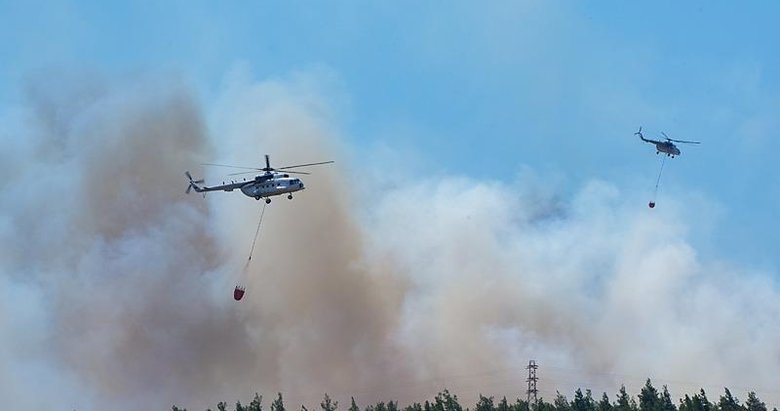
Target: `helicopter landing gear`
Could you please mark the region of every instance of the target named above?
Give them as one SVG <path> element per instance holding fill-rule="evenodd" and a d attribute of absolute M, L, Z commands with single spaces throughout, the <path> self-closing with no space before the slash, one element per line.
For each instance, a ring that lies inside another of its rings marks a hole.
<path fill-rule="evenodd" d="M 271 199 L 270 198 L 266 198 L 265 200 L 266 204 L 270 204 L 271 203 Z"/>
<path fill-rule="evenodd" d="M 292 194 L 288 194 L 287 198 L 290 200 L 294 199 L 293 198 Z"/>
<path fill-rule="evenodd" d="M 261 197 L 259 196 L 255 196 L 255 199 L 259 201 Z"/>

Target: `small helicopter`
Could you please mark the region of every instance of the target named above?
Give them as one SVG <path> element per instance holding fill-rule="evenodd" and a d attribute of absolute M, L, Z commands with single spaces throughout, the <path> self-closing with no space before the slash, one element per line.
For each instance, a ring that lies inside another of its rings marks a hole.
<path fill-rule="evenodd" d="M 250 173 L 263 172 L 252 179 L 237 182 L 233 181 L 227 184 L 211 186 L 201 186 L 203 179 L 194 180 L 189 171 L 184 172 L 190 182 L 185 192 L 189 194 L 193 189 L 200 194 L 212 191 L 224 191 L 228 192 L 238 189 L 244 194 L 257 200 L 264 198 L 267 204 L 271 203 L 270 197 L 285 194 L 291 201 L 293 197 L 291 193 L 305 189 L 303 182 L 298 178 L 290 177 L 290 174 L 302 174 L 307 175 L 311 173 L 296 171 L 280 171 L 294 168 L 334 163 L 334 161 L 328 161 L 296 165 L 275 168 L 271 167 L 269 155 L 265 154 L 265 160 L 266 166 L 262 168 L 246 167 L 219 164 L 205 163 L 201 165 L 253 170 L 249 171 L 227 174 L 231 175 L 237 175 Z"/>
<path fill-rule="evenodd" d="M 640 127 L 638 131 L 634 134 L 639 136 L 642 141 L 655 144 L 658 155 L 661 152 L 666 153 L 667 156 L 671 156 L 673 158 L 681 154 L 680 150 L 677 147 L 674 143 L 696 144 L 700 144 L 700 142 L 694 141 L 677 140 L 669 138 L 665 133 L 661 132 L 661 134 L 665 137 L 666 141 L 660 141 L 649 139 L 644 138 L 642 134 L 642 127 Z"/>

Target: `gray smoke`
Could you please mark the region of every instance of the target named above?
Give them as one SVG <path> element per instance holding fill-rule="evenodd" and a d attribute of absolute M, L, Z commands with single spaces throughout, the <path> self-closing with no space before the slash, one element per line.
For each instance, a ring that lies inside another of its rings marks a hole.
<path fill-rule="evenodd" d="M 32 81 L 25 106 L 7 116 L 15 126 L 0 166 L 0 298 L 0 396 L 17 407 L 148 409 L 177 405 L 200 410 L 221 400 L 249 399 L 255 391 L 269 395 L 283 391 L 289 407 L 316 406 L 325 391 L 344 403 L 353 395 L 363 404 L 379 400 L 420 401 L 446 386 L 470 402 L 476 394 L 522 396 L 527 359 L 539 361 L 542 393 L 548 399 L 556 389 L 569 393 L 576 386 L 615 393 L 621 381 L 636 389 L 648 377 L 681 393 L 705 387 L 713 398 L 723 386 L 755 390 L 771 405 L 780 401 L 772 387 L 780 368 L 780 329 L 773 325 L 780 314 L 780 292 L 769 276 L 719 262 L 702 261 L 688 239 L 684 198 L 651 213 L 639 206 L 640 199 L 605 182 L 589 182 L 571 199 L 560 199 L 541 177 L 524 174 L 513 184 L 459 177 L 415 178 L 393 169 L 350 170 L 330 91 L 316 74 L 256 83 L 239 74 L 231 75 L 207 116 L 187 86 L 167 78 L 119 82 L 65 78 L 60 81 Z M 334 159 L 337 165 L 317 168 L 293 201 L 278 196 L 267 209 L 253 259 L 244 270 L 262 204 L 237 192 L 185 196 L 185 169 L 214 183 L 224 180 L 227 170 L 199 168 L 201 162 L 259 165 L 267 152 L 274 166 Z M 233 302 L 231 292 L 236 282 L 248 286 L 243 302 Z"/>

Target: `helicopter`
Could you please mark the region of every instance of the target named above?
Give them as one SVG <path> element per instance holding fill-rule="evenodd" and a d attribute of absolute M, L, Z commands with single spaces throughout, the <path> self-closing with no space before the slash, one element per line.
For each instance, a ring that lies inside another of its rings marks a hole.
<path fill-rule="evenodd" d="M 244 194 L 257 200 L 264 198 L 266 203 L 270 205 L 272 196 L 287 194 L 287 198 L 292 200 L 292 193 L 305 189 L 303 182 L 298 178 L 292 177 L 288 174 L 302 174 L 307 175 L 311 173 L 298 171 L 280 171 L 294 168 L 334 163 L 334 161 L 328 161 L 295 165 L 276 168 L 270 167 L 270 157 L 266 153 L 265 158 L 266 166 L 262 168 L 234 166 L 230 165 L 207 163 L 201 165 L 210 166 L 226 167 L 253 170 L 242 172 L 232 173 L 227 175 L 236 175 L 260 172 L 264 173 L 256 175 L 252 180 L 234 181 L 226 184 L 211 186 L 203 186 L 204 179 L 194 180 L 189 171 L 185 171 L 185 175 L 189 180 L 189 184 L 186 190 L 187 195 L 193 190 L 199 193 L 204 193 L 212 191 L 224 191 L 228 192 L 238 189 Z"/>
<path fill-rule="evenodd" d="M 669 138 L 664 132 L 660 133 L 665 137 L 666 141 L 660 141 L 649 139 L 644 138 L 642 134 L 642 127 L 640 126 L 639 130 L 633 135 L 638 135 L 642 141 L 655 144 L 657 152 L 655 153 L 658 154 L 661 152 L 665 153 L 672 158 L 681 154 L 680 150 L 674 143 L 696 144 L 700 144 L 700 142 L 694 141 L 678 140 Z"/>

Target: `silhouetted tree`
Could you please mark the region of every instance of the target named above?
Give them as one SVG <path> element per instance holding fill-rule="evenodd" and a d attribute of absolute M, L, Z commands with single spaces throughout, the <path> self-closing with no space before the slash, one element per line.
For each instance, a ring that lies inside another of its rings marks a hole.
<path fill-rule="evenodd" d="M 445 390 L 437 394 L 432 404 L 428 404 L 426 400 L 426 406 L 429 406 L 430 411 L 463 411 L 462 406 L 458 403 L 457 396 L 453 395 L 446 389 Z"/>
<path fill-rule="evenodd" d="M 519 399 L 517 399 L 515 403 L 511 406 L 510 407 L 510 411 L 530 411 L 530 407 L 527 401 Z"/>
<path fill-rule="evenodd" d="M 404 411 L 423 411 L 423 408 L 421 404 L 416 402 L 404 408 Z"/>
<path fill-rule="evenodd" d="M 323 402 L 320 404 L 323 411 L 335 411 L 338 407 L 338 402 L 336 401 L 332 401 L 328 394 L 326 393 L 324 397 Z"/>
<path fill-rule="evenodd" d="M 744 409 L 739 403 L 737 399 L 733 396 L 728 388 L 724 388 L 725 394 L 720 397 L 718 404 L 718 409 L 721 411 L 744 411 Z"/>
<path fill-rule="evenodd" d="M 684 398 L 682 399 L 680 404 L 679 411 L 714 411 L 715 406 L 707 400 L 706 394 L 702 388 L 699 394 L 696 394 L 692 397 L 686 394 Z M 765 409 L 762 411 L 766 411 Z"/>
<path fill-rule="evenodd" d="M 493 397 L 485 397 L 480 394 L 477 403 L 475 407 L 475 411 L 495 411 Z"/>
<path fill-rule="evenodd" d="M 224 402 L 219 402 L 218 404 L 217 402 L 217 407 L 218 411 L 226 411 L 226 406 L 228 405 Z"/>
<path fill-rule="evenodd" d="M 661 411 L 661 400 L 658 394 L 658 391 L 653 386 L 650 379 L 647 379 L 646 383 L 640 392 L 639 397 L 639 411 Z"/>
<path fill-rule="evenodd" d="M 628 395 L 624 385 L 622 385 L 617 396 L 617 400 L 613 408 L 613 411 L 636 411 L 637 409 L 635 401 Z"/>
<path fill-rule="evenodd" d="M 277 398 L 272 402 L 270 407 L 270 411 L 285 411 L 285 408 L 282 395 L 279 391 Z"/>
<path fill-rule="evenodd" d="M 612 409 L 613 407 L 606 392 L 604 392 L 601 399 L 598 403 L 596 407 L 597 411 L 613 411 Z"/>
<path fill-rule="evenodd" d="M 257 393 L 255 393 L 255 395 L 253 399 L 248 406 L 245 407 L 245 410 L 250 411 L 262 411 L 262 396 Z"/>
<path fill-rule="evenodd" d="M 677 411 L 677 408 L 672 401 L 671 396 L 666 385 L 664 385 L 660 400 L 661 400 L 661 411 Z"/>
<path fill-rule="evenodd" d="M 582 391 L 579 387 L 575 392 L 575 396 L 571 403 L 571 407 L 572 411 L 595 411 L 596 407 L 590 390 L 586 390 L 586 394 L 583 395 Z"/>
<path fill-rule="evenodd" d="M 503 397 L 499 402 L 497 406 L 496 407 L 496 411 L 510 411 L 510 407 L 509 405 L 506 397 Z"/>
<path fill-rule="evenodd" d="M 745 409 L 748 411 L 767 411 L 766 405 L 757 397 L 756 393 L 752 391 L 748 393 L 748 397 L 745 403 Z"/>
<path fill-rule="evenodd" d="M 539 398 L 537 402 L 534 406 L 534 411 L 555 411 L 556 407 L 548 402 L 544 401 L 544 399 L 543 398 Z"/>
<path fill-rule="evenodd" d="M 351 397 L 351 403 L 349 408 L 348 411 L 360 411 L 360 409 L 357 405 L 355 401 L 354 397 Z"/>
<path fill-rule="evenodd" d="M 556 411 L 571 411 L 571 407 L 566 397 L 558 391 L 556 391 L 556 397 L 553 402 L 553 406 L 555 407 Z"/>

